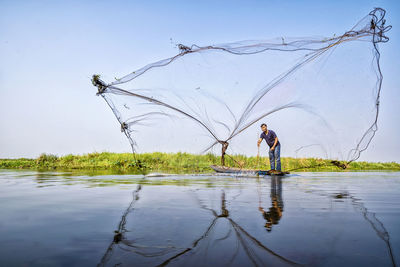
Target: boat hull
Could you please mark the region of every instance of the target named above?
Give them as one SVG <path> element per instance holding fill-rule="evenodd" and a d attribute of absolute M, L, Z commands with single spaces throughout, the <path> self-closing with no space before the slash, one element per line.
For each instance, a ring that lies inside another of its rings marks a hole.
<path fill-rule="evenodd" d="M 209 166 L 216 172 L 219 173 L 225 173 L 229 174 L 230 173 L 235 174 L 239 174 L 244 175 L 242 174 L 257 175 L 262 175 L 279 176 L 283 176 L 287 174 L 289 174 L 289 172 L 284 172 L 272 170 L 269 170 L 247 169 L 230 167 L 214 165 Z"/>

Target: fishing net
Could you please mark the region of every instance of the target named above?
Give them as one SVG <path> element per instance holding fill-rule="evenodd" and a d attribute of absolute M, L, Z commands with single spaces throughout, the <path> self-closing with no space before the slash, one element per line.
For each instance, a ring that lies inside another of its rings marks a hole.
<path fill-rule="evenodd" d="M 179 52 L 173 56 L 147 65 L 111 82 L 104 82 L 99 75 L 94 75 L 92 81 L 119 121 L 122 131 L 128 138 L 134 153 L 154 150 L 170 152 L 183 151 L 194 153 L 214 152 L 253 155 L 260 132 L 260 123 L 265 123 L 278 134 L 283 154 L 290 156 L 327 158 L 350 162 L 358 159 L 363 151 L 367 149 L 378 128 L 378 118 L 383 75 L 381 71 L 378 44 L 389 40 L 385 34 L 392 27 L 385 25 L 385 10 L 377 7 L 349 30 L 340 35 L 331 37 L 295 38 L 282 37 L 270 40 L 251 40 L 215 45 L 177 45 Z"/>

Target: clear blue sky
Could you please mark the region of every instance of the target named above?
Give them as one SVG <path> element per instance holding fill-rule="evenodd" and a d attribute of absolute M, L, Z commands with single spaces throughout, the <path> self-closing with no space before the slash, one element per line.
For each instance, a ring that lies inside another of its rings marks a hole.
<path fill-rule="evenodd" d="M 361 160 L 395 161 L 400 162 L 400 104 L 399 76 L 400 44 L 400 5 L 398 1 L 198 1 L 0 1 L 0 158 L 35 157 L 43 152 L 61 155 L 72 153 L 86 153 L 96 151 L 130 151 L 126 138 L 121 134 L 114 116 L 101 99 L 95 96 L 95 88 L 90 85 L 90 76 L 95 73 L 101 73 L 109 80 L 126 74 L 150 62 L 173 55 L 177 52 L 170 40 L 187 44 L 210 44 L 252 39 L 268 39 L 281 36 L 331 36 L 345 31 L 375 7 L 386 8 L 388 23 L 394 27 L 388 34 L 391 42 L 381 45 L 381 63 L 384 79 L 382 92 L 379 130 L 369 150 L 362 155 Z"/>

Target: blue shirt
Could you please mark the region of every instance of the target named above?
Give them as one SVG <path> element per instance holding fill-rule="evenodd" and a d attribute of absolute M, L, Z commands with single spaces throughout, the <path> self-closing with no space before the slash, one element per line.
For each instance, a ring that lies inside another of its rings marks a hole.
<path fill-rule="evenodd" d="M 268 130 L 268 134 L 266 134 L 263 132 L 261 133 L 260 138 L 264 139 L 270 148 L 271 147 L 274 145 L 275 139 L 277 136 L 275 132 L 271 130 Z M 277 145 L 280 144 L 278 140 Z"/>

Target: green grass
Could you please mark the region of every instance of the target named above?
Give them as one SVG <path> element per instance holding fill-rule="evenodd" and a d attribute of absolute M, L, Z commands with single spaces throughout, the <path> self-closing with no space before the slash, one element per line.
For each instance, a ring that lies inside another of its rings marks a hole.
<path fill-rule="evenodd" d="M 201 173 L 213 171 L 208 167 L 212 164 L 220 165 L 220 157 L 212 154 L 198 155 L 183 153 L 162 153 L 158 152 L 150 153 L 136 154 L 136 158 L 140 161 L 139 165 L 131 153 L 115 153 L 103 152 L 101 153 L 92 153 L 81 155 L 68 155 L 60 157 L 49 154 L 42 154 L 36 159 L 29 159 L 25 158 L 15 159 L 0 159 L 0 169 L 25 169 L 48 170 L 108 170 L 117 171 L 123 173 L 135 173 L 142 172 L 159 171 L 181 173 Z M 313 158 L 293 158 L 287 157 L 282 159 L 282 167 L 285 170 L 306 171 L 343 171 L 328 160 Z M 257 165 L 257 157 L 249 157 L 242 155 L 236 155 L 231 157 L 226 157 L 226 165 L 236 167 L 240 164 L 244 168 L 265 169 L 269 169 L 268 159 L 261 156 Z M 400 171 L 400 164 L 395 162 L 382 163 L 378 162 L 352 162 L 346 170 L 351 171 L 382 170 L 390 171 L 395 170 Z"/>

